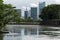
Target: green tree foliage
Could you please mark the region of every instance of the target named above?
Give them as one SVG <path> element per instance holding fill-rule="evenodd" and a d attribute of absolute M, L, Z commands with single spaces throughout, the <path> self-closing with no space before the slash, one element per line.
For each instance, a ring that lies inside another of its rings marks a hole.
<path fill-rule="evenodd" d="M 60 19 L 60 5 L 58 4 L 53 4 L 51 5 L 46 6 L 48 7 L 44 7 L 40 15 L 39 16 L 40 18 L 44 20 L 46 20 L 50 19 L 48 20 L 53 19 Z"/>
<path fill-rule="evenodd" d="M 18 21 L 19 17 L 20 19 L 19 15 L 15 9 L 15 7 L 14 7 L 10 4 L 3 4 L 3 2 L 4 1 L 0 0 L 0 30 L 2 30 L 8 22 L 9 22 L 14 19 L 16 20 L 14 21 Z"/>
<path fill-rule="evenodd" d="M 31 17 L 28 17 L 26 20 L 26 22 L 30 22 L 33 21 Z"/>
<path fill-rule="evenodd" d="M 3 0 L 0 0 L 0 5 L 4 4 L 3 3 Z"/>

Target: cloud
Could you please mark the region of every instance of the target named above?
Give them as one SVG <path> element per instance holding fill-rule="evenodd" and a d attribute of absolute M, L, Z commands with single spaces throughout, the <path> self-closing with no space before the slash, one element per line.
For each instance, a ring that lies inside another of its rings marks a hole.
<path fill-rule="evenodd" d="M 30 3 L 31 7 L 37 7 L 38 5 L 39 4 L 31 3 L 31 5 Z"/>
<path fill-rule="evenodd" d="M 60 4 L 60 0 L 45 0 L 46 4 L 46 5 L 53 4 Z"/>
<path fill-rule="evenodd" d="M 60 0 L 55 0 L 56 4 L 60 4 Z"/>
<path fill-rule="evenodd" d="M 56 2 L 60 2 L 60 0 L 55 0 Z"/>
<path fill-rule="evenodd" d="M 23 6 L 22 9 L 25 10 L 30 10 L 30 7 Z"/>
<path fill-rule="evenodd" d="M 37 3 L 45 1 L 46 3 L 46 5 L 51 4 L 60 4 L 60 0 L 2 0 L 5 2 L 3 3 L 12 4 L 14 6 L 16 6 L 18 8 L 22 8 L 24 6 L 30 6 L 30 3 L 32 7 L 36 7 L 37 6 L 36 2 Z"/>
<path fill-rule="evenodd" d="M 24 7 L 23 5 L 22 9 L 26 9 L 25 5 Z"/>

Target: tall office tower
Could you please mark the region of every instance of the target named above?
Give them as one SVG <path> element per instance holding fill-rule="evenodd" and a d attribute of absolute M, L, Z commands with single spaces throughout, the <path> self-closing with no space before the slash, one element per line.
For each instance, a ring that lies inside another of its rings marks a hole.
<path fill-rule="evenodd" d="M 37 20 L 37 7 L 31 7 L 31 17 L 33 20 Z"/>
<path fill-rule="evenodd" d="M 31 10 L 28 10 L 28 17 L 31 17 Z"/>
<path fill-rule="evenodd" d="M 43 3 L 39 3 L 38 8 L 38 16 L 37 16 L 40 21 L 41 19 L 39 17 L 40 13 L 41 15 L 42 10 L 45 6 L 45 2 L 41 2 Z"/>
<path fill-rule="evenodd" d="M 26 11 L 28 10 L 24 11 L 24 18 L 27 19 L 28 17 L 28 11 Z"/>
<path fill-rule="evenodd" d="M 39 14 L 41 14 L 42 10 L 45 6 L 45 2 L 41 2 L 43 3 L 39 3 Z"/>
<path fill-rule="evenodd" d="M 16 9 L 20 16 L 21 16 L 21 9 Z"/>

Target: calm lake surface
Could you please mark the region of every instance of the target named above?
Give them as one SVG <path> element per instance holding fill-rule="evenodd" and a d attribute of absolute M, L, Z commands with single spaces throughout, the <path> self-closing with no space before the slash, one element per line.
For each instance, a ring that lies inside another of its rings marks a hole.
<path fill-rule="evenodd" d="M 26 40 L 26 37 L 28 40 L 31 40 L 32 38 L 33 40 L 60 40 L 60 27 L 49 27 L 48 26 L 46 27 L 46 26 L 40 26 L 40 25 L 26 25 L 26 26 L 24 24 L 23 26 L 25 29 L 28 29 L 32 33 L 29 35 L 29 34 L 27 34 L 27 31 L 25 31 L 25 35 L 21 36 L 21 30 L 20 30 L 22 26 L 22 24 L 21 27 L 20 26 L 17 26 L 15 25 L 15 26 L 13 26 L 12 25 L 8 27 L 8 26 L 6 27 L 8 29 L 9 33 L 6 34 L 3 34 L 4 36 L 3 36 L 3 40 L 23 40 L 23 39 Z M 31 29 L 35 29 L 36 27 L 39 27 L 39 35 L 36 35 L 36 30 L 33 30 L 31 31 Z M 29 39 L 30 37 L 31 39 Z M 26 27 L 26 26 L 28 26 Z M 31 26 L 29 27 L 29 26 Z M 33 26 L 35 26 L 33 27 Z M 32 27 L 30 28 L 30 27 Z M 28 28 L 27 28 L 28 27 Z M 25 39 L 24 39 L 25 38 Z M 33 39 L 34 38 L 34 39 Z"/>

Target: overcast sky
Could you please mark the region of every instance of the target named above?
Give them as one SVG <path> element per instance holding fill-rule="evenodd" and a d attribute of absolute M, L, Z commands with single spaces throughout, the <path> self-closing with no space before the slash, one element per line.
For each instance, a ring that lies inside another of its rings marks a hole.
<path fill-rule="evenodd" d="M 23 6 L 28 6 L 28 7 L 32 5 L 33 7 L 33 4 L 36 4 L 40 2 L 44 2 L 45 1 L 46 3 L 46 5 L 54 3 L 60 4 L 60 1 L 59 0 L 4 0 L 4 3 L 11 4 L 14 6 L 15 6 L 20 9 L 21 8 L 25 7 Z"/>

